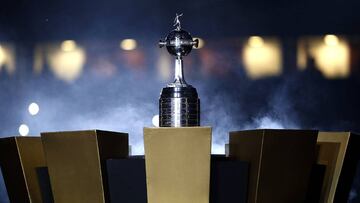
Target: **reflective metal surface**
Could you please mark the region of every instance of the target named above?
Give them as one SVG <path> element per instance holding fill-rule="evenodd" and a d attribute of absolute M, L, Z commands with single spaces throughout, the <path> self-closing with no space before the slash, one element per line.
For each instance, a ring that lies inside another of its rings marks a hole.
<path fill-rule="evenodd" d="M 198 39 L 193 40 L 190 34 L 186 31 L 181 29 L 181 24 L 179 19 L 182 15 L 177 14 L 174 23 L 175 29 L 168 34 L 165 40 L 160 40 L 159 44 L 160 48 L 166 46 L 168 52 L 176 57 L 175 62 L 175 74 L 174 81 L 163 88 L 159 101 L 159 127 L 175 127 L 196 126 L 200 126 L 200 101 L 196 89 L 190 85 L 186 83 L 183 70 L 183 61 L 182 57 L 185 56 L 191 52 L 193 46 L 198 47 Z"/>
<path fill-rule="evenodd" d="M 159 119 L 161 127 L 171 127 L 194 126 L 200 126 L 200 101 L 197 94 L 196 89 L 190 86 L 187 87 L 169 87 L 163 88 L 161 96 L 159 100 L 159 105 L 160 113 Z"/>

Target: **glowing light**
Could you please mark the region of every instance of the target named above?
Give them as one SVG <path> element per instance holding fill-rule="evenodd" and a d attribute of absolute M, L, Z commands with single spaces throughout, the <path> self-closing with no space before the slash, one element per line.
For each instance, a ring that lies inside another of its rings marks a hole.
<path fill-rule="evenodd" d="M 63 41 L 61 44 L 61 50 L 66 52 L 73 51 L 75 50 L 77 46 L 75 41 L 71 40 L 65 40 L 67 41 Z"/>
<path fill-rule="evenodd" d="M 6 55 L 4 50 L 2 46 L 0 44 L 0 66 L 4 64 L 6 59 Z"/>
<path fill-rule="evenodd" d="M 317 68 L 323 75 L 325 77 L 329 79 L 340 78 L 347 78 L 350 74 L 350 49 L 348 44 L 346 40 L 334 35 L 327 35 L 324 37 L 314 37 L 306 38 L 299 42 L 299 51 L 303 52 L 303 54 L 298 54 L 298 58 L 298 62 L 304 62 L 301 65 L 305 67 L 300 67 L 298 68 L 305 69 L 307 65 L 313 66 L 313 68 Z M 306 64 L 309 56 L 314 60 L 314 63 L 310 64 Z M 301 59 L 299 57 L 303 58 Z"/>
<path fill-rule="evenodd" d="M 156 116 L 153 116 L 152 120 L 152 124 L 156 127 L 159 127 L 159 115 L 154 115 Z"/>
<path fill-rule="evenodd" d="M 19 129 L 19 134 L 22 136 L 27 136 L 29 133 L 29 128 L 26 124 L 22 124 L 20 125 L 18 131 Z"/>
<path fill-rule="evenodd" d="M 121 41 L 120 46 L 123 50 L 127 50 L 128 51 L 136 49 L 137 45 L 137 44 L 136 40 L 132 39 L 125 39 Z"/>
<path fill-rule="evenodd" d="M 257 36 L 253 36 L 249 38 L 248 42 L 249 46 L 255 48 L 259 48 L 263 46 L 264 45 L 264 41 L 262 37 Z"/>
<path fill-rule="evenodd" d="M 339 44 L 339 40 L 337 36 L 335 35 L 327 35 L 324 37 L 324 41 L 326 45 L 331 46 L 335 46 Z"/>
<path fill-rule="evenodd" d="M 8 72 L 6 73 L 13 74 L 15 71 L 15 58 L 14 47 L 8 44 L 4 44 L 0 45 L 0 70 L 3 69 L 4 69 Z"/>
<path fill-rule="evenodd" d="M 81 48 L 77 46 L 72 51 L 69 46 L 65 49 L 59 49 L 51 51 L 50 52 L 48 56 L 48 60 L 50 67 L 50 68 L 53 72 L 58 78 L 69 82 L 74 80 L 76 79 L 81 75 L 86 58 L 85 51 Z"/>
<path fill-rule="evenodd" d="M 37 115 L 40 109 L 39 110 L 39 105 L 36 103 L 32 103 L 28 106 L 28 110 L 30 114 L 34 116 L 35 115 Z"/>
<path fill-rule="evenodd" d="M 260 77 L 275 76 L 281 74 L 282 70 L 282 59 L 281 50 L 280 46 L 278 42 L 269 40 L 265 43 L 263 39 L 257 37 L 255 38 L 250 38 L 248 44 L 244 48 L 242 57 L 245 68 L 246 73 L 250 78 L 255 79 L 262 78 Z"/>
<path fill-rule="evenodd" d="M 346 45 L 348 44 L 343 44 L 334 45 L 330 45 L 320 46 L 316 49 L 315 54 L 315 60 L 316 64 L 325 77 L 329 78 L 333 78 L 346 77 L 350 74 L 350 68 L 349 59 L 350 55 L 348 46 Z"/>
<path fill-rule="evenodd" d="M 205 46 L 205 42 L 202 38 L 196 37 L 194 38 L 199 40 L 198 47 L 194 49 L 200 49 L 204 47 Z"/>

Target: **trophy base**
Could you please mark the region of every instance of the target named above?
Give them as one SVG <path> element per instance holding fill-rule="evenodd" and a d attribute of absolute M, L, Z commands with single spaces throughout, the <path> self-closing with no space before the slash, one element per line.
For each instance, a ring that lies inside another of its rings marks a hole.
<path fill-rule="evenodd" d="M 190 86 L 184 87 L 167 87 L 163 88 L 159 101 L 159 127 L 189 127 L 200 126 L 200 100 L 197 93 L 196 89 L 189 85 Z"/>

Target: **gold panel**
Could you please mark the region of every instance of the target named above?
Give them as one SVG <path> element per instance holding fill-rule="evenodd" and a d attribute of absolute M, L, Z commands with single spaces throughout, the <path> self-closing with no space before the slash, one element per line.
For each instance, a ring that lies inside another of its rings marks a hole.
<path fill-rule="evenodd" d="M 326 169 L 324 179 L 320 202 L 324 202 L 332 203 L 334 200 L 335 194 L 342 168 L 345 157 L 346 151 L 350 137 L 350 132 L 319 132 L 317 141 L 319 146 L 318 163 L 326 165 Z"/>
<path fill-rule="evenodd" d="M 42 167 L 46 166 L 42 143 L 40 137 L 9 137 L 0 139 L 0 164 L 2 171 L 9 198 L 11 202 L 28 202 L 39 203 L 43 202 L 39 183 L 36 170 L 37 167 Z"/>
<path fill-rule="evenodd" d="M 248 203 L 271 203 L 304 202 L 306 197 L 307 187 L 312 166 L 316 159 L 315 155 L 317 135 L 317 131 L 293 130 L 251 130 L 249 131 L 244 131 L 230 132 L 229 156 L 239 160 L 250 162 L 248 194 Z"/>
<path fill-rule="evenodd" d="M 90 203 L 103 203 L 108 200 L 107 177 L 105 166 L 106 159 L 113 158 L 123 158 L 128 156 L 128 135 L 124 133 L 119 133 L 95 130 L 87 131 L 59 132 L 43 133 L 41 134 L 47 162 L 54 200 L 57 203 L 79 203 L 83 202 Z"/>
<path fill-rule="evenodd" d="M 184 127 L 178 128 L 162 127 L 160 128 L 144 128 L 144 140 L 146 164 L 148 203 L 209 203 L 210 167 L 211 141 L 211 127 Z"/>

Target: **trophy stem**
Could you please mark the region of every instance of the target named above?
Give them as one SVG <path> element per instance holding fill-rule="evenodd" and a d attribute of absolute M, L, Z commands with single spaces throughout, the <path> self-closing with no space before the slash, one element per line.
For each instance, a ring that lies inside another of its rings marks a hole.
<path fill-rule="evenodd" d="M 183 61 L 181 56 L 177 56 L 175 62 L 175 74 L 174 83 L 179 84 L 179 83 L 182 84 L 187 84 L 184 77 L 183 68 Z"/>

